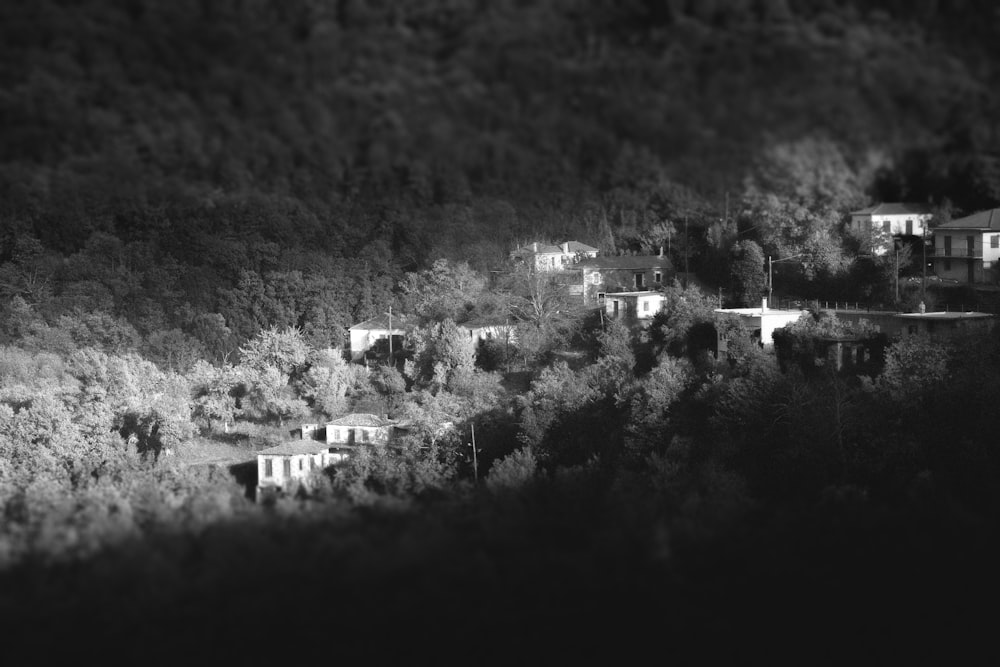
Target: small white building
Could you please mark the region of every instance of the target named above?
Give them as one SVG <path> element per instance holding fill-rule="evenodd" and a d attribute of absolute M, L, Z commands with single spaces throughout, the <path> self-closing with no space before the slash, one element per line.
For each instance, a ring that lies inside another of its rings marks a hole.
<path fill-rule="evenodd" d="M 930 205 L 915 203 L 880 203 L 851 213 L 850 231 L 861 240 L 872 253 L 879 255 L 885 254 L 891 246 L 892 237 L 923 236 L 927 230 L 933 215 Z M 881 236 L 881 243 L 875 241 Z"/>
<path fill-rule="evenodd" d="M 990 209 L 944 223 L 935 228 L 933 253 L 934 271 L 940 278 L 951 279 L 968 283 L 995 283 L 1000 276 L 997 264 L 1000 259 L 1000 209 Z"/>
<path fill-rule="evenodd" d="M 646 320 L 650 319 L 661 310 L 665 299 L 665 295 L 659 291 L 644 291 L 612 292 L 604 294 L 603 307 L 607 317 L 616 319 L 620 318 Z"/>
<path fill-rule="evenodd" d="M 416 324 L 410 316 L 385 313 L 349 327 L 351 360 L 356 361 L 363 360 L 365 352 L 372 348 L 378 341 L 389 341 L 390 337 L 394 349 L 402 349 L 410 332 L 414 329 Z"/>
<path fill-rule="evenodd" d="M 773 351 L 774 347 L 773 334 L 775 330 L 797 321 L 809 311 L 803 310 L 781 310 L 768 308 L 765 296 L 760 307 L 750 308 L 715 309 L 714 313 L 718 322 L 722 318 L 739 318 L 755 338 L 759 338 L 762 347 L 768 351 Z M 728 342 L 721 330 L 717 326 L 717 357 L 728 351 Z"/>
<path fill-rule="evenodd" d="M 456 326 L 461 330 L 467 332 L 474 346 L 478 346 L 482 341 L 493 340 L 503 343 L 516 343 L 516 325 L 506 321 L 482 320 L 471 320 Z"/>

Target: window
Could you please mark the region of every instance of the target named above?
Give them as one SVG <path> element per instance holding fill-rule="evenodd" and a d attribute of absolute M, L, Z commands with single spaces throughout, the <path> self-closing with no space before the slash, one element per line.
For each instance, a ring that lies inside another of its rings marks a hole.
<path fill-rule="evenodd" d="M 887 233 L 891 233 L 891 223 L 889 220 L 885 220 L 882 224 L 883 224 L 883 230 Z"/>
<path fill-rule="evenodd" d="M 291 460 L 287 458 L 283 460 L 283 469 L 284 477 L 289 478 L 291 477 Z"/>
<path fill-rule="evenodd" d="M 911 220 L 906 220 L 905 227 L 906 232 L 905 230 L 906 235 L 913 235 L 913 221 Z"/>
<path fill-rule="evenodd" d="M 642 289 L 644 286 L 644 273 L 638 272 L 634 274 L 634 281 L 636 289 Z"/>
<path fill-rule="evenodd" d="M 369 431 L 363 429 L 362 434 L 362 438 L 363 442 L 367 442 L 366 443 L 370 441 L 370 435 Z"/>
<path fill-rule="evenodd" d="M 643 301 L 643 311 L 648 313 L 650 304 L 648 300 L 647 301 Z"/>
<path fill-rule="evenodd" d="M 269 478 L 273 476 L 273 470 L 272 461 L 269 457 L 264 460 L 264 477 Z"/>
<path fill-rule="evenodd" d="M 662 283 L 662 274 L 660 271 L 656 271 L 655 273 L 654 271 L 654 283 L 658 285 Z"/>
<path fill-rule="evenodd" d="M 991 235 L 990 242 L 990 247 L 995 249 L 996 248 L 1000 248 L 1000 235 Z"/>
<path fill-rule="evenodd" d="M 300 458 L 298 462 L 299 465 L 298 466 L 299 471 L 303 471 L 304 469 L 304 463 L 303 459 Z"/>

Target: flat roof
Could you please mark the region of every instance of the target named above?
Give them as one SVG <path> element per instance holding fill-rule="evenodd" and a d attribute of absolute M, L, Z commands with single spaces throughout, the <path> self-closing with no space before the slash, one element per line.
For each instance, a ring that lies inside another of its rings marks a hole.
<path fill-rule="evenodd" d="M 604 292 L 606 298 L 621 296 L 648 296 L 657 295 L 662 297 L 664 295 L 659 292 L 651 290 L 647 290 L 643 291 L 633 291 L 611 292 Z"/>
<path fill-rule="evenodd" d="M 897 313 L 896 316 L 901 318 L 916 319 L 947 320 L 972 319 L 982 319 L 996 317 L 992 314 L 974 311 L 935 311 L 937 312 L 914 313 Z"/>
<path fill-rule="evenodd" d="M 804 310 L 785 310 L 755 307 L 756 308 L 744 308 L 714 309 L 714 313 L 748 316 L 772 316 L 784 314 L 787 315 L 793 315 L 800 317 L 808 311 Z"/>

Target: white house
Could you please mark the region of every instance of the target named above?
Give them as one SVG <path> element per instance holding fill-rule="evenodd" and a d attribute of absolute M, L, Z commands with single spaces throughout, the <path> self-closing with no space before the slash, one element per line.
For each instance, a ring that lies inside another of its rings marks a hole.
<path fill-rule="evenodd" d="M 664 293 L 653 291 L 630 291 L 608 293 L 604 294 L 604 311 L 609 318 L 650 319 L 662 309 L 665 298 Z"/>
<path fill-rule="evenodd" d="M 951 279 L 969 283 L 994 283 L 1000 275 L 997 264 L 1000 259 L 1000 209 L 990 209 L 944 223 L 935 228 L 933 253 L 934 271 L 940 278 Z"/>
<path fill-rule="evenodd" d="M 881 255 L 888 251 L 891 237 L 922 236 L 928 231 L 933 212 L 929 205 L 916 203 L 880 203 L 851 213 L 850 231 L 868 245 L 873 253 Z M 876 243 L 874 234 L 880 230 L 883 234 L 883 243 Z"/>
<path fill-rule="evenodd" d="M 781 310 L 768 308 L 766 296 L 760 307 L 746 308 L 714 309 L 717 321 L 723 318 L 737 318 L 743 321 L 744 325 L 750 330 L 755 338 L 759 338 L 761 344 L 766 351 L 773 351 L 774 347 L 773 335 L 774 331 L 796 321 L 808 312 L 804 310 Z M 728 351 L 728 342 L 721 330 L 717 328 L 717 357 Z"/>
<path fill-rule="evenodd" d="M 268 492 L 279 492 L 287 490 L 295 483 L 304 483 L 312 471 L 333 465 L 345 459 L 348 454 L 331 447 L 325 442 L 309 439 L 286 442 L 257 452 L 257 471 L 258 475 L 257 498 Z"/>
<path fill-rule="evenodd" d="M 370 413 L 352 413 L 327 422 L 325 435 L 327 445 L 334 447 L 352 447 L 364 444 L 385 444 L 391 441 L 396 422 Z"/>
<path fill-rule="evenodd" d="M 575 241 L 568 241 L 557 245 L 534 243 L 520 247 L 511 252 L 510 256 L 512 260 L 528 263 L 535 271 L 544 272 L 559 271 L 570 267 L 581 259 L 597 257 L 599 252 L 597 248 Z"/>
<path fill-rule="evenodd" d="M 415 328 L 416 324 L 410 316 L 387 313 L 384 313 L 368 320 L 349 327 L 351 360 L 360 362 L 364 357 L 364 353 L 375 345 L 380 340 L 389 341 L 390 335 L 395 349 L 401 349 L 407 336 Z"/>
<path fill-rule="evenodd" d="M 471 320 L 458 325 L 459 329 L 467 332 L 474 346 L 478 346 L 483 340 L 495 340 L 502 343 L 516 343 L 516 326 L 507 321 L 500 321 L 481 319 L 479 320 Z"/>

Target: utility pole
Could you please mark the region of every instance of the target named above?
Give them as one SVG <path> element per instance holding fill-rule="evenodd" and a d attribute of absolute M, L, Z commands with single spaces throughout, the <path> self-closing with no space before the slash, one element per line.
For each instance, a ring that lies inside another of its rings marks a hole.
<path fill-rule="evenodd" d="M 472 441 L 470 445 L 472 449 L 472 455 L 474 475 L 474 479 L 478 484 L 478 466 L 477 451 L 475 441 L 475 437 L 474 422 L 471 425 L 471 435 Z"/>
<path fill-rule="evenodd" d="M 926 221 L 922 221 L 922 271 L 921 294 L 921 302 L 925 304 L 926 269 L 927 265 L 926 258 Z"/>
<path fill-rule="evenodd" d="M 772 262 L 771 255 L 768 255 L 768 305 L 770 308 L 772 304 L 773 294 L 773 283 L 772 266 Z"/>
<path fill-rule="evenodd" d="M 685 222 L 685 237 L 684 250 L 685 254 L 684 258 L 685 262 L 685 270 L 684 287 L 688 287 L 688 277 L 689 267 L 688 262 L 689 252 L 688 217 L 685 213 L 684 224 Z"/>
<path fill-rule="evenodd" d="M 899 300 L 899 248 L 898 243 L 894 242 L 895 258 L 895 300 L 898 306 Z"/>

